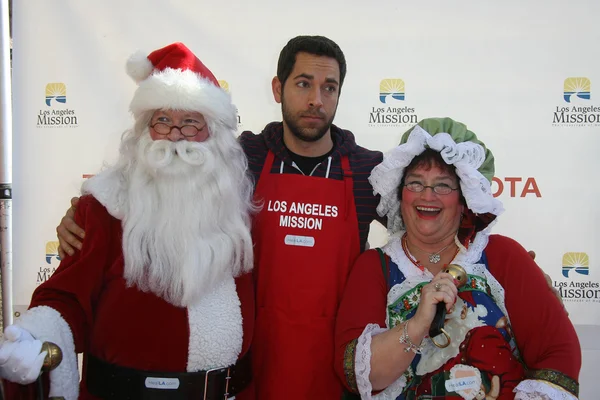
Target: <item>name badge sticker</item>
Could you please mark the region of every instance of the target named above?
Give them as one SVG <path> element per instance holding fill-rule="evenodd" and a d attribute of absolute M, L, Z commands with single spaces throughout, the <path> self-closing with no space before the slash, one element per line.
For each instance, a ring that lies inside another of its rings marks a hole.
<path fill-rule="evenodd" d="M 445 382 L 445 386 L 447 393 L 452 392 L 456 393 L 466 400 L 472 400 L 477 396 L 481 394 L 482 383 L 481 374 L 477 368 L 471 366 L 460 364 L 456 364 L 450 371 L 449 378 Z"/>
<path fill-rule="evenodd" d="M 156 389 L 169 390 L 174 390 L 178 389 L 180 384 L 179 379 L 175 378 L 146 377 L 145 384 L 146 388 Z"/>
<path fill-rule="evenodd" d="M 314 247 L 315 243 L 315 241 L 314 237 L 307 236 L 291 235 L 286 235 L 284 241 L 285 245 L 295 246 L 310 247 Z"/>

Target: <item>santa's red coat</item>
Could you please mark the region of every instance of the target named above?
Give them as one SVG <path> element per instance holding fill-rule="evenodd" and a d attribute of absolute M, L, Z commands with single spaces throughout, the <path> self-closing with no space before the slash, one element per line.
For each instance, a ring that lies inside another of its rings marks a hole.
<path fill-rule="evenodd" d="M 37 288 L 32 297 L 31 307 L 48 306 L 58 311 L 71 328 L 77 353 L 91 354 L 110 363 L 135 369 L 171 372 L 186 372 L 190 342 L 190 327 L 187 308 L 173 306 L 155 294 L 142 292 L 135 287 L 127 287 L 123 274 L 122 232 L 121 221 L 111 216 L 104 207 L 92 196 L 81 197 L 76 213 L 75 220 L 86 232 L 82 250 L 63 260 L 59 267 L 49 280 Z M 251 274 L 246 274 L 235 279 L 236 289 L 240 301 L 243 324 L 243 337 L 241 357 L 249 350 L 254 326 L 254 294 Z M 34 384 L 26 387 L 5 383 L 8 399 L 33 398 Z M 254 399 L 252 386 L 235 397 L 239 400 L 250 400 Z M 96 399 L 86 391 L 85 376 L 80 386 L 80 399 Z"/>

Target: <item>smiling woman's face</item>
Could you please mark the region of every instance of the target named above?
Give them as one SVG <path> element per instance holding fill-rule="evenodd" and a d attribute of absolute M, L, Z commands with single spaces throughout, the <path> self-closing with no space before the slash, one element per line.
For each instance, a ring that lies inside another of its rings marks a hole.
<path fill-rule="evenodd" d="M 441 241 L 456 232 L 460 225 L 461 214 L 464 207 L 460 199 L 460 190 L 453 190 L 448 194 L 442 195 L 435 193 L 433 189 L 429 187 L 420 192 L 411 192 L 405 185 L 402 189 L 401 210 L 402 217 L 408 233 L 415 239 L 422 243 L 433 244 Z M 452 188 L 459 188 L 458 178 L 455 173 L 447 171 L 433 163 L 429 165 L 419 165 L 407 171 L 404 180 L 404 185 L 417 182 L 426 186 L 446 185 Z"/>

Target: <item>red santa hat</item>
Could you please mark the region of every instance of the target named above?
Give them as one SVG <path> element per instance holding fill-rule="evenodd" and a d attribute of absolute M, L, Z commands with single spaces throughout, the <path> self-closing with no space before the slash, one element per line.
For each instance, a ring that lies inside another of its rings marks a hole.
<path fill-rule="evenodd" d="M 138 52 L 132 55 L 127 62 L 127 72 L 139 85 L 130 104 L 130 110 L 136 119 L 144 112 L 160 109 L 170 109 L 201 112 L 207 121 L 216 121 L 232 129 L 236 129 L 237 125 L 236 109 L 232 103 L 229 94 L 222 89 L 212 72 L 182 43 L 174 43 L 150 53 L 147 57 L 143 52 Z"/>

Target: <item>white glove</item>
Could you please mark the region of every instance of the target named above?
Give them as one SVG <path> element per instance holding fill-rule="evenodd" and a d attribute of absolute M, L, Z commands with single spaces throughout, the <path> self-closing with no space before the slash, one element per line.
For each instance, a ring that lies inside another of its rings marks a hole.
<path fill-rule="evenodd" d="M 24 385 L 34 382 L 40 374 L 47 351 L 40 353 L 42 342 L 33 338 L 33 337 L 27 330 L 15 325 L 11 325 L 5 329 L 4 336 L 5 340 L 0 346 L 0 377 L 13 382 Z"/>

